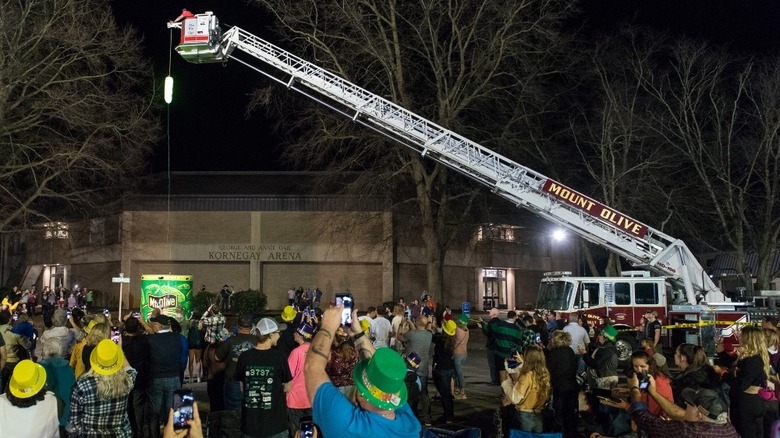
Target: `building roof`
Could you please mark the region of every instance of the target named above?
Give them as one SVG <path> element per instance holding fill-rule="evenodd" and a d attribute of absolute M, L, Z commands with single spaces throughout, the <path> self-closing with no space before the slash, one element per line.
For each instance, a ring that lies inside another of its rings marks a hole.
<path fill-rule="evenodd" d="M 171 172 L 169 181 L 167 173 L 151 175 L 143 181 L 140 193 L 128 197 L 124 203 L 124 210 L 132 211 L 238 211 L 384 211 L 389 209 L 389 198 L 349 196 L 339 193 L 345 185 L 357 178 L 357 173 L 328 174 L 323 172 L 276 172 Z"/>
<path fill-rule="evenodd" d="M 734 252 L 730 253 L 720 253 L 713 258 L 707 269 L 708 273 L 714 277 L 725 277 L 737 275 L 737 262 Z M 745 253 L 745 273 L 755 276 L 758 268 L 758 256 L 755 251 Z M 780 251 L 775 250 L 771 270 L 776 273 L 780 271 Z"/>

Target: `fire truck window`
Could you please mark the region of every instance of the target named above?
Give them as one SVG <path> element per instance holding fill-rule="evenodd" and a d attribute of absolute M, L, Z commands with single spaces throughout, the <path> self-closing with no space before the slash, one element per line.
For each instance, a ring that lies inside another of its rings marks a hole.
<path fill-rule="evenodd" d="M 583 289 L 588 291 L 587 298 L 588 296 L 588 306 L 590 307 L 599 305 L 600 296 L 599 283 L 583 283 Z"/>
<path fill-rule="evenodd" d="M 614 296 L 616 305 L 627 305 L 631 304 L 630 283 L 614 283 Z"/>
<path fill-rule="evenodd" d="M 635 283 L 635 304 L 640 305 L 654 305 L 659 304 L 659 298 L 658 285 L 655 283 Z"/>

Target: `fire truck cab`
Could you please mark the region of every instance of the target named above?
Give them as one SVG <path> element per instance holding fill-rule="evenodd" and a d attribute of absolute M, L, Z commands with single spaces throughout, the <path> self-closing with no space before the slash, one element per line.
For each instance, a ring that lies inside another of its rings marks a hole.
<path fill-rule="evenodd" d="M 658 318 L 663 324 L 666 320 L 668 297 L 679 300 L 679 293 L 674 291 L 671 284 L 663 277 L 652 277 L 645 271 L 630 271 L 619 277 L 571 277 L 569 272 L 546 272 L 540 286 L 537 301 L 537 309 L 554 310 L 559 313 L 559 317 L 566 318 L 572 313 L 580 313 L 586 317 L 592 327 L 603 327 L 607 318 L 619 332 L 616 344 L 621 362 L 625 361 L 637 346 L 636 329 L 645 313 L 654 310 L 658 313 Z"/>

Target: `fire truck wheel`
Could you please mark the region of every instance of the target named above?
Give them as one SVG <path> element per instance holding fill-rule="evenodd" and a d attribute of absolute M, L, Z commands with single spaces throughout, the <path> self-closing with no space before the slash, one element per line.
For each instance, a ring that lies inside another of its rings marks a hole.
<path fill-rule="evenodd" d="M 635 337 L 627 334 L 619 334 L 616 340 L 616 348 L 618 353 L 618 357 L 620 365 L 622 366 L 628 362 L 632 353 L 637 347 L 637 343 Z"/>

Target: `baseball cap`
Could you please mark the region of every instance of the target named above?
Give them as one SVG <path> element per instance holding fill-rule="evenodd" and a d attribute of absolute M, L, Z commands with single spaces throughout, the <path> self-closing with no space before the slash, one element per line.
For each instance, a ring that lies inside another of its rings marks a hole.
<path fill-rule="evenodd" d="M 241 327 L 251 327 L 252 325 L 252 319 L 251 315 L 247 314 L 242 314 L 239 316 L 238 325 Z"/>
<path fill-rule="evenodd" d="M 719 396 L 715 391 L 708 389 L 701 389 L 697 390 L 692 388 L 684 388 L 681 394 L 683 399 L 686 403 L 696 407 L 702 414 L 713 420 L 717 420 L 720 415 L 727 412 L 726 406 Z"/>
<path fill-rule="evenodd" d="M 170 326 L 171 324 L 171 319 L 170 317 L 166 315 L 160 314 L 150 319 L 151 322 L 155 322 L 160 324 L 163 326 Z"/>
<path fill-rule="evenodd" d="M 266 335 L 286 329 L 287 325 L 285 324 L 277 324 L 276 321 L 270 318 L 261 318 L 255 326 L 253 330 L 254 333 L 262 336 Z"/>

